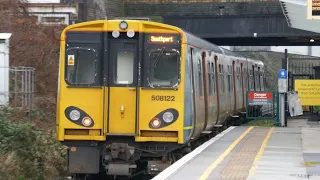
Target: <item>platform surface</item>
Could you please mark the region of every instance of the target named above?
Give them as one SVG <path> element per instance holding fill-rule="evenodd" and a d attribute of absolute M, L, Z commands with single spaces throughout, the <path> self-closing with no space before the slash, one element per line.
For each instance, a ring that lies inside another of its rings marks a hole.
<path fill-rule="evenodd" d="M 152 180 L 203 180 L 207 179 L 218 180 L 272 180 L 276 179 L 283 180 L 308 179 L 313 180 L 320 180 L 320 126 L 310 127 L 312 126 L 284 127 L 259 127 L 240 126 L 236 127 L 230 127 L 194 150 L 166 169 Z"/>

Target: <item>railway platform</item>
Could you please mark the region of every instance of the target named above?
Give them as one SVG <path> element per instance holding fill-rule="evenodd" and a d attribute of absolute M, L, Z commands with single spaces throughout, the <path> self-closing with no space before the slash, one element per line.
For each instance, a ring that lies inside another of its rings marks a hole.
<path fill-rule="evenodd" d="M 153 178 L 153 180 L 204 180 L 208 179 L 213 180 L 278 180 L 283 180 L 308 179 L 313 180 L 320 179 L 320 127 L 317 121 L 318 126 L 312 127 L 308 126 L 296 127 L 262 127 L 244 126 L 230 127 L 197 148 Z"/>

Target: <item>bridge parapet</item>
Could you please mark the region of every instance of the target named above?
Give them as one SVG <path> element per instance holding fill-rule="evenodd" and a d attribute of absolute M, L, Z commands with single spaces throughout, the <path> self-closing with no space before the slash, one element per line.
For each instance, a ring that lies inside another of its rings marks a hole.
<path fill-rule="evenodd" d="M 278 14 L 283 14 L 279 1 L 271 0 L 261 0 L 257 1 L 247 0 L 220 0 L 218 1 L 206 0 L 145 0 L 125 0 L 125 14 L 128 16 L 146 16 L 144 15 L 153 16 L 173 16 L 177 15 L 182 16 L 215 16 L 250 15 L 255 15 Z"/>

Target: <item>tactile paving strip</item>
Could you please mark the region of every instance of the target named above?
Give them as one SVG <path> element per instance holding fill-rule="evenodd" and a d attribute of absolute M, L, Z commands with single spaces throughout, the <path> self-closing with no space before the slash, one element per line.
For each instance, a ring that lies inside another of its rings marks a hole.
<path fill-rule="evenodd" d="M 250 170 L 255 157 L 259 150 L 261 146 L 263 141 L 267 135 L 270 129 L 271 128 L 254 128 L 247 136 L 247 138 L 245 138 L 241 141 L 245 141 L 242 145 L 239 151 L 240 152 L 233 152 L 231 153 L 236 153 L 222 171 L 220 175 L 220 179 L 225 180 L 246 180 L 248 176 Z"/>

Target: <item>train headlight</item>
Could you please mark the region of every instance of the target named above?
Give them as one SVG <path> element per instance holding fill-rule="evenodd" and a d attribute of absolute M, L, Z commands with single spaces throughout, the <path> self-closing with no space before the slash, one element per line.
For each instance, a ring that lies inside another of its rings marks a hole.
<path fill-rule="evenodd" d="M 123 21 L 122 21 L 119 26 L 121 30 L 124 30 L 128 28 L 128 26 L 127 22 Z"/>
<path fill-rule="evenodd" d="M 77 110 L 72 110 L 69 115 L 70 119 L 74 121 L 75 121 L 79 120 L 80 116 L 80 112 Z"/>
<path fill-rule="evenodd" d="M 169 123 L 173 121 L 174 119 L 174 115 L 170 112 L 165 112 L 163 115 L 163 120 L 167 123 Z"/>
<path fill-rule="evenodd" d="M 88 125 L 89 127 L 92 123 L 92 122 L 91 118 L 87 117 L 84 117 L 82 120 L 82 124 L 87 127 Z"/>
<path fill-rule="evenodd" d="M 154 128 L 156 128 L 160 126 L 161 125 L 161 121 L 157 118 L 156 118 L 154 119 L 153 119 L 151 123 Z"/>

